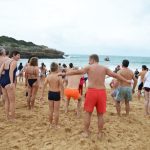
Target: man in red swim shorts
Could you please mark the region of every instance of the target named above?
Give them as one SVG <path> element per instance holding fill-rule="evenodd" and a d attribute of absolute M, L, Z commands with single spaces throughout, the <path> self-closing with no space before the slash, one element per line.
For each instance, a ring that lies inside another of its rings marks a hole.
<path fill-rule="evenodd" d="M 87 72 L 88 76 L 88 90 L 87 90 L 85 102 L 84 107 L 85 111 L 84 124 L 84 134 L 83 132 L 84 137 L 88 137 L 89 135 L 89 129 L 91 117 L 94 108 L 95 106 L 97 110 L 98 122 L 98 138 L 101 138 L 102 136 L 102 131 L 104 123 L 103 116 L 106 111 L 106 99 L 105 80 L 105 76 L 107 75 L 125 82 L 130 83 L 130 81 L 128 81 L 120 75 L 113 72 L 109 69 L 101 65 L 99 65 L 99 59 L 98 55 L 94 54 L 89 57 L 89 66 L 86 67 L 80 70 L 75 70 L 67 72 L 66 75 L 71 75 L 86 74 Z M 64 75 L 66 74 L 61 74 Z"/>

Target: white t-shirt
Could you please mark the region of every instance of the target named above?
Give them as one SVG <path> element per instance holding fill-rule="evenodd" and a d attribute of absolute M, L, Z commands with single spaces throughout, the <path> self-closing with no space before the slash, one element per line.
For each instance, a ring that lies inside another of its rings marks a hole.
<path fill-rule="evenodd" d="M 150 88 L 150 71 L 148 71 L 145 76 L 144 88 L 145 87 Z"/>

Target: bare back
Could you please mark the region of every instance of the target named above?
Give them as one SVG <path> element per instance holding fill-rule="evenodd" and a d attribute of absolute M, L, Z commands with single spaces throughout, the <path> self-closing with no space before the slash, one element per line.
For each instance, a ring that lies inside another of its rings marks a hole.
<path fill-rule="evenodd" d="M 61 90 L 62 83 L 61 79 L 62 81 L 61 77 L 59 77 L 57 73 L 52 73 L 48 75 L 46 79 L 47 84 L 48 82 L 49 87 L 49 91 L 58 92 Z"/>
<path fill-rule="evenodd" d="M 107 73 L 107 68 L 102 66 L 98 64 L 94 64 L 89 66 L 88 67 L 87 73 L 88 75 L 88 82 L 89 82 L 88 84 L 88 88 L 105 89 L 105 77 Z"/>
<path fill-rule="evenodd" d="M 127 68 L 125 68 L 121 69 L 118 73 L 119 74 L 123 77 L 128 80 L 130 80 L 134 79 L 134 74 L 131 70 Z M 126 86 L 131 87 L 131 84 L 127 83 L 128 82 L 118 81 L 120 82 L 120 86 Z"/>
<path fill-rule="evenodd" d="M 68 76 L 68 81 L 67 88 L 76 89 L 78 89 L 81 76 L 82 75 L 71 75 L 73 76 Z"/>
<path fill-rule="evenodd" d="M 141 78 L 141 82 L 144 82 L 144 78 L 147 72 L 145 69 L 143 72 L 142 70 L 139 74 L 139 75 Z"/>
<path fill-rule="evenodd" d="M 39 70 L 37 66 L 28 66 L 30 65 L 27 66 L 25 72 L 26 70 L 27 78 L 30 79 L 37 79 L 39 75 Z"/>

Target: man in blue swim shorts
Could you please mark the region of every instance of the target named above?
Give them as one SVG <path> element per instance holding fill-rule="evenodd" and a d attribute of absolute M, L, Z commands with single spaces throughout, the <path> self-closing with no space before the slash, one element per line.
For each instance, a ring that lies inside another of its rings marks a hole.
<path fill-rule="evenodd" d="M 133 72 L 128 68 L 129 64 L 129 61 L 127 60 L 123 60 L 122 65 L 122 69 L 117 73 L 119 74 L 124 77 L 124 78 L 128 80 L 132 80 L 134 81 L 133 88 L 130 86 L 132 85 L 123 81 L 119 81 L 119 83 L 118 92 L 117 92 L 115 100 L 117 101 L 116 106 L 117 113 L 120 117 L 121 111 L 121 107 L 120 103 L 121 101 L 125 101 L 125 105 L 126 115 L 129 115 L 129 112 L 130 108 L 129 103 L 132 99 L 132 93 L 134 93 L 135 88 L 137 84 L 137 79 L 135 77 Z"/>

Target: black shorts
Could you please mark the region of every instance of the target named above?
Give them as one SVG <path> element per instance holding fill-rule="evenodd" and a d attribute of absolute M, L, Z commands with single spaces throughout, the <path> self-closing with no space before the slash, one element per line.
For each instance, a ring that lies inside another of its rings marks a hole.
<path fill-rule="evenodd" d="M 50 91 L 48 93 L 48 100 L 56 101 L 60 101 L 61 96 L 60 98 L 60 92 L 56 92 Z"/>
<path fill-rule="evenodd" d="M 84 77 L 84 81 L 87 82 L 85 81 L 89 78 L 88 77 Z"/>
<path fill-rule="evenodd" d="M 141 82 L 138 87 L 138 90 L 141 91 L 143 87 L 143 82 Z"/>
<path fill-rule="evenodd" d="M 147 92 L 150 92 L 150 88 L 146 87 L 143 89 Z"/>

